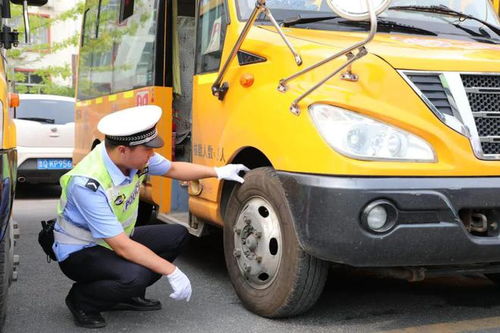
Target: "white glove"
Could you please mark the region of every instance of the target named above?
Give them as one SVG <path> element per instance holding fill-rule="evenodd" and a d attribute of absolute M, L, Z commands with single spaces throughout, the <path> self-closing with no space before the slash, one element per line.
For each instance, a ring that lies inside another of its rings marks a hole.
<path fill-rule="evenodd" d="M 216 167 L 214 168 L 216 172 L 217 176 L 218 179 L 222 179 L 236 181 L 242 183 L 244 182 L 244 179 L 237 174 L 241 171 L 245 171 L 245 172 L 249 171 L 249 168 L 242 164 L 230 164 L 220 167 Z"/>
<path fill-rule="evenodd" d="M 180 269 L 176 267 L 176 269 L 171 274 L 167 275 L 168 280 L 170 284 L 174 291 L 174 292 L 169 295 L 172 298 L 176 300 L 181 300 L 186 299 L 187 303 L 189 301 L 192 293 L 191 285 L 188 278 Z"/>

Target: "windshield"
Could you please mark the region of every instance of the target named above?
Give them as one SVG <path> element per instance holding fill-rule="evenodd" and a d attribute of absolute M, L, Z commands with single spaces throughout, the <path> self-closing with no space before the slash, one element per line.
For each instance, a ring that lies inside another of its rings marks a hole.
<path fill-rule="evenodd" d="M 74 113 L 75 103 L 71 101 L 36 99 L 22 99 L 20 102 L 20 106 L 16 108 L 16 119 L 23 119 L 39 121 L 43 123 L 60 124 L 65 124 L 70 122 L 74 122 Z"/>
<path fill-rule="evenodd" d="M 419 29 L 431 30 L 439 36 L 450 38 L 469 39 L 486 42 L 493 40 L 500 44 L 500 37 L 497 30 L 491 29 L 481 22 L 471 19 L 466 19 L 438 12 L 420 11 L 418 9 L 406 10 L 394 8 L 386 10 L 379 17 L 379 21 L 386 21 L 415 28 L 410 33 L 408 29 L 402 31 L 397 29 L 388 30 L 379 29 L 379 32 L 419 34 Z M 448 8 L 474 17 L 496 27 L 500 27 L 500 21 L 489 0 L 393 0 L 389 8 L 403 6 L 427 7 L 436 6 L 444 6 Z M 279 21 L 301 17 L 314 17 L 337 16 L 329 7 L 326 0 L 267 0 L 266 4 L 275 18 Z M 366 31 L 370 26 L 362 22 L 348 22 L 342 18 L 334 18 L 329 20 L 324 20 L 317 22 L 298 24 L 296 28 L 303 28 L 323 30 L 356 31 Z M 246 20 L 255 6 L 255 0 L 236 0 L 240 19 Z M 259 24 L 267 24 L 268 20 L 261 14 Z"/>

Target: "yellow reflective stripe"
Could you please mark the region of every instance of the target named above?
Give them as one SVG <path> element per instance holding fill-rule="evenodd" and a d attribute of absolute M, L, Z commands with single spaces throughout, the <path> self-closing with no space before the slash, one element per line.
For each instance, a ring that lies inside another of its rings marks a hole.
<path fill-rule="evenodd" d="M 124 92 L 123 95 L 124 98 L 130 98 L 134 97 L 134 91 L 126 91 L 128 92 Z"/>
<path fill-rule="evenodd" d="M 116 101 L 118 97 L 119 96 L 115 94 L 113 95 L 109 95 L 108 97 L 108 101 Z"/>
<path fill-rule="evenodd" d="M 78 101 L 76 104 L 76 106 L 86 106 L 90 105 L 90 102 L 87 100 L 83 101 Z"/>
<path fill-rule="evenodd" d="M 101 104 L 103 102 L 103 98 L 101 97 L 97 98 L 96 97 L 95 104 Z"/>

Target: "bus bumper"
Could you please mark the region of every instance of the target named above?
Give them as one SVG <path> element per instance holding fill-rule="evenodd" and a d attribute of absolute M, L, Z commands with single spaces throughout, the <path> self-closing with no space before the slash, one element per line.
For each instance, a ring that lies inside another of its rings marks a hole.
<path fill-rule="evenodd" d="M 460 265 L 480 263 L 500 262 L 500 237 L 497 230 L 492 230 L 488 236 L 476 236 L 467 230 L 461 218 L 464 212 L 481 211 L 488 217 L 489 229 L 500 228 L 500 177 L 415 178 L 391 178 L 375 177 L 357 178 L 324 176 L 278 172 L 289 202 L 294 221 L 296 233 L 301 247 L 309 254 L 324 260 L 360 267 L 416 266 L 439 265 Z M 384 200 L 393 204 L 398 213 L 393 228 L 385 232 L 377 233 L 369 230 L 363 222 L 363 212 L 368 205 L 377 200 Z"/>

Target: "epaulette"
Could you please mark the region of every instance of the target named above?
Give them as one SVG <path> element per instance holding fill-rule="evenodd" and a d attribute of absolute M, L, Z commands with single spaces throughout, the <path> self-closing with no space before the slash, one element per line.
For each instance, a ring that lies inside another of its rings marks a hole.
<path fill-rule="evenodd" d="M 99 183 L 95 180 L 93 179 L 89 179 L 85 186 L 87 188 L 95 192 L 97 191 L 99 187 Z"/>

